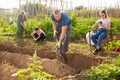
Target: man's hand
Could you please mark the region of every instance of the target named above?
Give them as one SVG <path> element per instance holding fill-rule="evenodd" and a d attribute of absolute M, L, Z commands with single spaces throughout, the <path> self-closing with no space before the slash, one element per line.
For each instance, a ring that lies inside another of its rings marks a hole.
<path fill-rule="evenodd" d="M 61 43 L 59 42 L 57 42 L 56 47 L 59 49 L 61 45 Z"/>
<path fill-rule="evenodd" d="M 25 26 L 21 23 L 19 24 L 23 27 Z"/>
<path fill-rule="evenodd" d="M 54 32 L 53 37 L 56 37 L 57 32 L 58 33 L 55 29 Z"/>

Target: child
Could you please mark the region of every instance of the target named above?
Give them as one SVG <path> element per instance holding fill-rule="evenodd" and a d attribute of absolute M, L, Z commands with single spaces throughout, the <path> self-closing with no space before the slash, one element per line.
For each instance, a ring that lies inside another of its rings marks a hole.
<path fill-rule="evenodd" d="M 45 34 L 43 30 L 38 28 L 39 27 L 36 27 L 33 32 L 32 34 L 31 32 L 31 35 L 35 41 L 41 41 L 39 40 L 44 41 L 45 37 L 46 38 Z"/>

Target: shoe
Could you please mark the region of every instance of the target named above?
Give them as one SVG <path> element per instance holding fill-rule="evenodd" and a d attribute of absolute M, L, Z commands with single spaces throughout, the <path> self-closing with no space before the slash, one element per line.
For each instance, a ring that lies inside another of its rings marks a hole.
<path fill-rule="evenodd" d="M 100 46 L 99 50 L 101 51 L 102 49 Z"/>
<path fill-rule="evenodd" d="M 93 54 L 95 55 L 98 55 L 98 52 L 101 51 L 101 48 L 98 49 L 97 48 Z"/>

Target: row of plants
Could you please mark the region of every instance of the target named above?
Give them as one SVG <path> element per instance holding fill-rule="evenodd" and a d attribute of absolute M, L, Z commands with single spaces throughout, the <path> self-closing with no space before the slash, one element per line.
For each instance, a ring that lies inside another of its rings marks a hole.
<path fill-rule="evenodd" d="M 87 32 L 88 32 L 91 27 L 96 21 L 98 18 L 88 18 L 76 17 L 74 13 L 73 14 L 71 17 L 72 21 L 72 33 L 71 37 L 73 40 L 83 38 Z M 46 34 L 48 39 L 52 39 L 53 32 L 52 28 L 52 24 L 51 20 L 49 16 L 47 16 L 43 19 L 39 19 L 39 21 L 37 18 L 29 19 L 28 22 L 28 26 L 25 25 L 24 29 L 25 28 L 24 36 L 26 37 L 30 37 L 31 32 L 33 31 L 35 26 L 37 26 L 44 30 Z M 17 33 L 17 28 L 16 24 L 9 24 L 9 21 L 2 21 L 0 20 L 1 21 L 0 24 L 0 33 Z M 111 18 L 113 19 L 111 19 L 112 23 L 112 31 L 115 35 L 115 33 L 118 34 L 120 33 L 119 31 L 120 29 L 120 19 Z"/>
<path fill-rule="evenodd" d="M 90 80 L 120 80 L 120 54 L 116 59 L 112 59 L 112 62 L 110 59 L 109 63 L 107 63 L 99 64 L 99 65 L 95 67 L 91 67 L 91 68 L 87 74 L 87 75 L 89 79 Z"/>
<path fill-rule="evenodd" d="M 110 42 L 109 42 L 108 46 L 108 50 L 115 51 L 117 51 L 117 48 L 120 48 L 120 40 L 115 40 Z M 105 46 L 105 48 L 106 48 L 106 47 Z"/>

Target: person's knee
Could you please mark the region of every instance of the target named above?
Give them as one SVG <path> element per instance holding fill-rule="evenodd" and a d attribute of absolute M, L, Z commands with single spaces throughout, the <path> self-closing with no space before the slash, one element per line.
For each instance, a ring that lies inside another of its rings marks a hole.
<path fill-rule="evenodd" d="M 108 36 L 104 35 L 102 35 L 98 37 L 98 40 L 102 40 L 106 38 Z"/>

